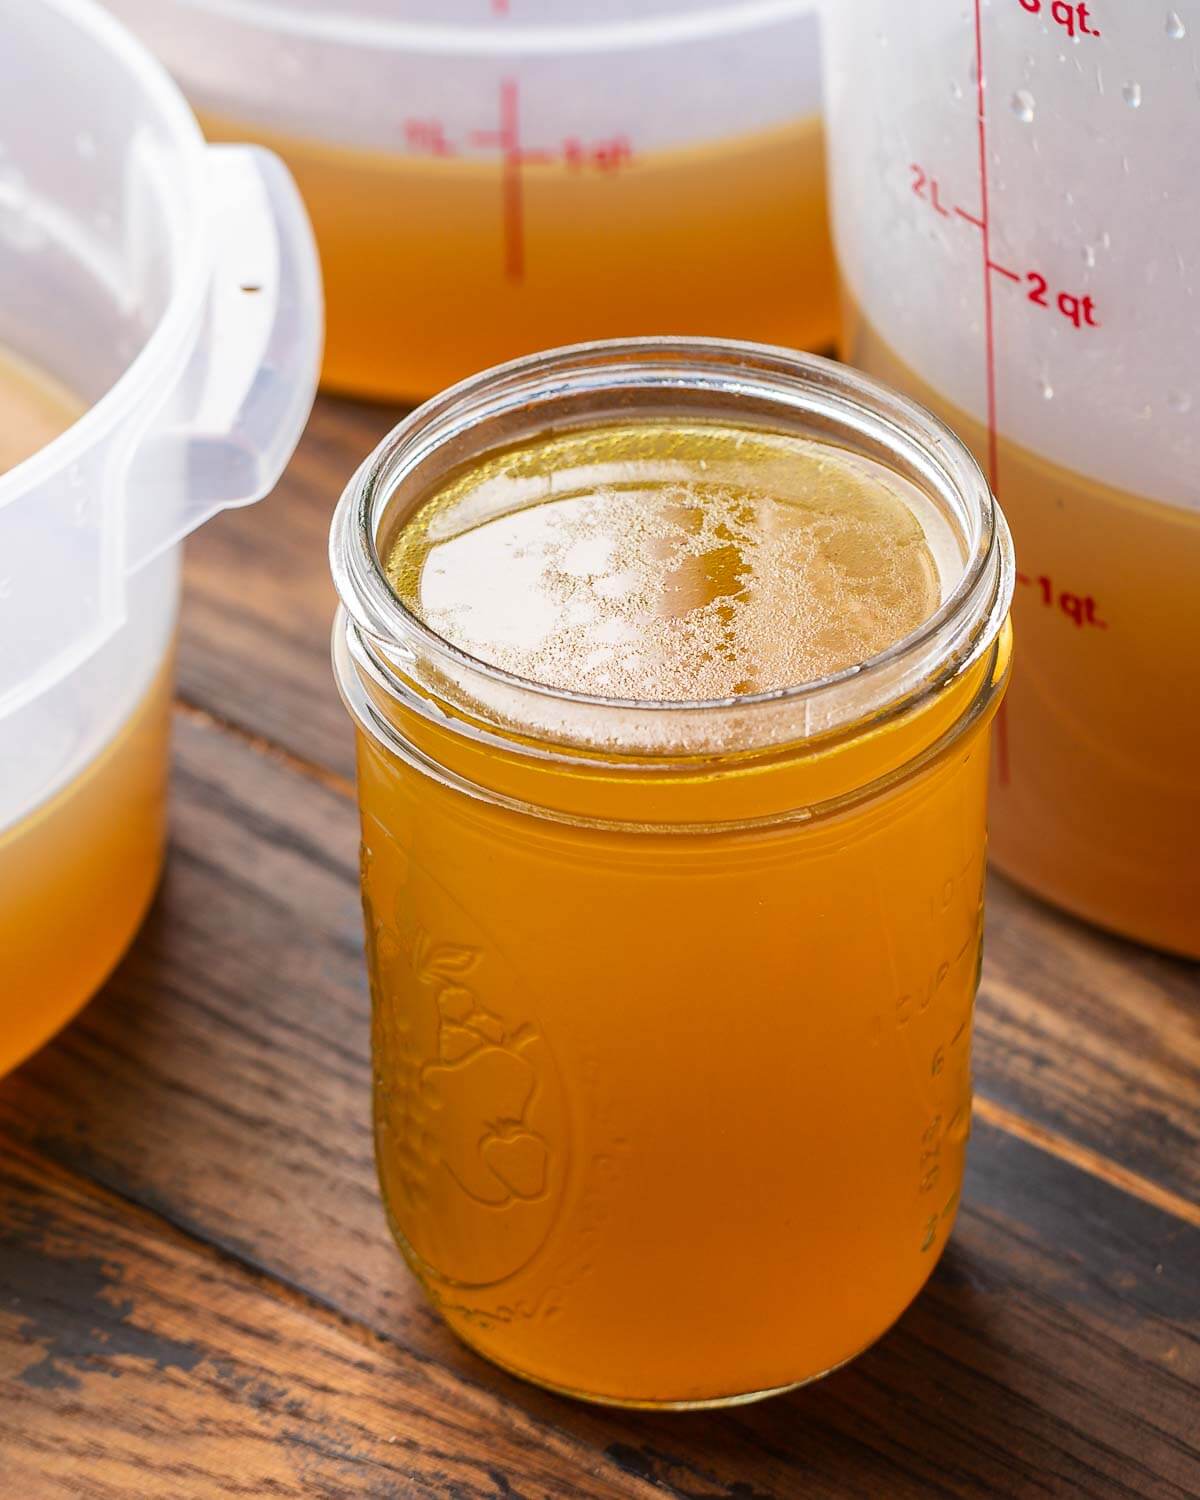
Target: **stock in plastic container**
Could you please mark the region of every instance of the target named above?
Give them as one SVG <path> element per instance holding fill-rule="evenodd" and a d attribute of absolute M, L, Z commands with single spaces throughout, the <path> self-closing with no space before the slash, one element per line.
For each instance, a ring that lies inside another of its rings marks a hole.
<path fill-rule="evenodd" d="M 652 333 L 706 334 L 820 348 L 834 341 L 836 299 L 826 223 L 816 7 L 812 0 L 760 0 L 722 4 L 691 0 L 429 0 L 399 7 L 386 0 L 352 0 L 335 7 L 318 0 L 110 0 L 162 56 L 186 90 L 212 139 L 260 139 L 287 160 L 308 202 L 321 248 L 328 305 L 327 383 L 371 396 L 418 399 L 497 361 L 575 340 Z"/>
<path fill-rule="evenodd" d="M 845 354 L 856 364 L 915 395 L 966 438 L 987 470 L 1013 528 L 1020 566 L 1014 609 L 1019 659 L 1001 723 L 990 851 L 1001 869 L 1040 895 L 1114 931 L 1191 956 L 1200 956 L 1200 440 L 1200 5 L 1005 0 L 973 8 L 929 0 L 861 0 L 829 6 L 826 19 L 827 111 L 837 253 L 847 301 Z"/>
<path fill-rule="evenodd" d="M 314 396 L 320 355 L 320 282 L 310 228 L 296 189 L 279 161 L 257 148 L 207 147 L 188 105 L 157 62 L 100 8 L 83 0 L 0 0 L 0 379 L 0 407 L 60 389 L 63 432 L 0 476 L 0 1073 L 34 1050 L 85 1002 L 117 960 L 141 921 L 157 879 L 163 848 L 172 669 L 183 538 L 217 510 L 254 501 L 271 489 L 300 435 Z"/>
<path fill-rule="evenodd" d="M 1007 680 L 1013 563 L 1006 526 L 973 459 L 933 417 L 849 369 L 785 351 L 711 341 L 633 341 L 561 350 L 487 373 L 426 404 L 386 441 L 353 480 L 333 521 L 332 565 L 343 608 L 333 638 L 338 683 L 358 729 L 363 891 L 372 992 L 376 1144 L 384 1200 L 401 1250 L 451 1328 L 505 1368 L 575 1396 L 625 1405 L 699 1406 L 751 1399 L 821 1375 L 877 1339 L 917 1293 L 947 1242 L 957 1210 L 969 1122 L 972 1007 L 979 974 L 990 726 Z M 882 649 L 860 648 L 855 635 L 910 571 L 917 542 L 931 544 L 920 609 Z M 840 658 L 814 676 L 789 670 L 800 637 Z"/>

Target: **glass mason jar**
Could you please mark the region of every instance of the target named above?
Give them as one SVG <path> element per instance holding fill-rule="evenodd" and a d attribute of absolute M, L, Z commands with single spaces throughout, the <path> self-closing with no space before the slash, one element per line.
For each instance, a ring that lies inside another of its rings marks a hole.
<path fill-rule="evenodd" d="M 693 1406 L 753 1399 L 817 1377 L 857 1354 L 895 1321 L 932 1271 L 956 1216 L 970 1116 L 969 1038 L 980 959 L 989 729 L 1008 676 L 1013 563 L 1007 527 L 968 451 L 934 417 L 852 370 L 756 345 L 666 338 L 581 345 L 492 369 L 435 398 L 403 422 L 356 474 L 334 517 L 330 557 L 342 603 L 333 638 L 337 681 L 357 726 L 364 904 L 372 995 L 377 1158 L 385 1206 L 404 1256 L 453 1330 L 501 1366 L 564 1393 L 627 1406 Z M 461 651 L 408 613 L 387 583 L 380 555 L 443 477 L 526 438 L 639 420 L 711 420 L 806 435 L 878 461 L 931 502 L 953 536 L 954 570 L 936 612 L 911 634 L 862 665 L 795 687 L 714 702 L 636 702 L 574 694 L 515 677 Z"/>

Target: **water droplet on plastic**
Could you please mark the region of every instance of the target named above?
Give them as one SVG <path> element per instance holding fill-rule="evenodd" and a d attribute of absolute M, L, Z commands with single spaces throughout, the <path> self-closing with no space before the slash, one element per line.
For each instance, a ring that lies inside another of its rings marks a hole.
<path fill-rule="evenodd" d="M 1134 81 L 1128 81 L 1122 85 L 1122 97 L 1128 106 L 1135 109 L 1140 107 L 1142 103 L 1142 92 L 1141 85 Z"/>
<path fill-rule="evenodd" d="M 959 101 L 964 97 L 964 92 L 962 86 L 956 81 L 952 81 L 950 87 L 951 95 L 954 100 Z"/>
<path fill-rule="evenodd" d="M 1075 202 L 1075 198 L 1074 193 L 1069 189 L 1065 189 L 1062 195 L 1064 204 L 1069 207 L 1074 206 Z"/>
<path fill-rule="evenodd" d="M 26 252 L 37 248 L 44 243 L 45 235 L 43 228 L 34 218 L 26 180 L 22 172 L 13 165 L 0 165 L 0 237 L 17 251 Z"/>
<path fill-rule="evenodd" d="M 75 141 L 75 147 L 79 156 L 86 160 L 92 160 L 97 156 L 98 146 L 95 137 L 91 132 L 84 130 L 76 134 Z"/>
<path fill-rule="evenodd" d="M 1192 406 L 1192 397 L 1189 392 L 1173 390 L 1167 394 L 1167 405 L 1172 412 L 1182 415 L 1190 411 Z"/>
<path fill-rule="evenodd" d="M 1100 237 L 1100 242 L 1103 249 L 1107 250 L 1111 249 L 1112 241 L 1110 231 L 1104 230 Z"/>
<path fill-rule="evenodd" d="M 1014 115 L 1024 123 L 1032 123 L 1035 113 L 1035 101 L 1033 96 L 1027 89 L 1019 89 L 1013 93 L 1010 102 L 1010 107 Z"/>
<path fill-rule="evenodd" d="M 1182 19 L 1176 11 L 1172 10 L 1168 12 L 1166 20 L 1166 33 L 1169 38 L 1175 40 L 1183 39 L 1186 35 L 1186 26 Z"/>
<path fill-rule="evenodd" d="M 1043 399 L 1049 401 L 1053 399 L 1054 395 L 1054 388 L 1048 379 L 1044 377 L 1040 380 L 1040 391 Z"/>
<path fill-rule="evenodd" d="M 1094 268 L 1097 260 L 1095 248 L 1090 245 L 1085 245 L 1082 252 L 1085 265 L 1090 268 Z"/>

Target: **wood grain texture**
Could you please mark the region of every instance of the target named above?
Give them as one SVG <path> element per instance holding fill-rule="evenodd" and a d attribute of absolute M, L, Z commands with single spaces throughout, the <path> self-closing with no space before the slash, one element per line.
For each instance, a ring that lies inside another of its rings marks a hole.
<path fill-rule="evenodd" d="M 1200 1207 L 1200 965 L 1177 960 L 1102 933 L 1031 898 L 997 875 L 989 885 L 983 983 L 976 1012 L 976 1076 L 978 1089 L 987 1098 L 1083 1146 Z"/>
<path fill-rule="evenodd" d="M 997 877 L 991 885 L 984 982 L 977 1017 L 977 1084 L 985 1097 L 1180 1197 L 1200 1202 L 1200 967 L 1157 955 L 1059 916 Z M 346 782 L 353 777 L 353 737 L 329 670 L 329 632 L 334 606 L 325 552 L 334 503 L 362 459 L 401 416 L 400 410 L 321 398 L 301 448 L 276 495 L 264 505 L 228 514 L 205 529 L 189 548 L 187 601 L 181 651 L 181 690 L 185 699 L 253 737 L 260 737 Z"/>
<path fill-rule="evenodd" d="M 1012 1496 L 1184 1497 L 1200 1492 L 1200 1348 L 1196 1288 L 1200 1235 L 1188 1224 L 1005 1132 L 983 1125 L 973 1142 L 965 1208 L 951 1249 L 926 1292 L 881 1345 L 831 1380 L 761 1407 L 685 1419 L 595 1412 L 518 1385 L 459 1347 L 427 1307 L 389 1242 L 377 1201 L 368 1124 L 367 1004 L 359 928 L 355 815 L 347 796 L 192 716 L 178 722 L 174 851 L 164 887 L 141 940 L 104 993 L 59 1041 L 0 1086 L 0 1129 L 15 1141 L 217 1248 L 240 1267 L 290 1286 L 361 1330 L 400 1382 L 436 1365 L 464 1391 L 491 1393 L 474 1422 L 511 1495 L 537 1494 L 504 1439 L 512 1408 L 609 1471 L 616 1465 L 633 1495 L 646 1483 L 683 1497 Z M 143 1318 L 190 1348 L 196 1337 L 165 1309 L 191 1296 L 183 1270 Z M 425 1494 L 420 1488 L 370 1489 L 371 1476 L 315 1480 L 312 1494 Z M 139 1270 L 121 1293 L 136 1327 L 143 1325 Z M 34 1391 L 27 1399 L 64 1415 L 58 1394 Z M 121 1264 L 138 1250 L 134 1233 L 109 1259 Z M 250 1306 L 237 1319 L 252 1333 L 265 1313 Z M 168 1385 L 194 1373 L 171 1368 L 154 1377 Z M 453 1487 L 447 1479 L 441 1495 L 507 1492 Z M 422 1395 L 396 1390 L 394 1400 L 420 1407 Z M 569 1469 L 563 1467 L 560 1494 L 574 1494 Z M 163 1390 L 146 1386 L 144 1401 L 162 1403 Z M 375 1432 L 376 1408 L 355 1419 Z M 274 1355 L 253 1355 L 268 1372 Z"/>
<path fill-rule="evenodd" d="M 595 1500 L 653 1493 L 614 1459 L 585 1449 L 492 1395 L 299 1297 L 289 1297 L 230 1259 L 171 1230 L 150 1215 L 50 1167 L 33 1155 L 0 1146 L 0 1490 L 15 1500 L 54 1500 L 60 1497 L 186 1497 L 190 1500 L 269 1496 L 534 1497 L 557 1500 L 566 1492 Z"/>

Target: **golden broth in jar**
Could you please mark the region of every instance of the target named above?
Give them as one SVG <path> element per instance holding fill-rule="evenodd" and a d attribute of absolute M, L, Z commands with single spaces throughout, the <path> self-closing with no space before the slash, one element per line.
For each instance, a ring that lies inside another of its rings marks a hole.
<path fill-rule="evenodd" d="M 402 1250 L 452 1328 L 506 1368 L 570 1393 L 629 1405 L 682 1405 L 744 1399 L 815 1377 L 854 1355 L 893 1321 L 929 1274 L 954 1222 L 969 1123 L 971 1009 L 978 976 L 989 727 L 1009 665 L 1002 582 L 971 649 L 923 670 L 924 687 L 871 707 L 855 679 L 895 670 L 909 646 L 951 616 L 968 544 L 942 505 L 882 458 L 746 413 L 714 392 L 710 412 L 614 417 L 547 432 L 554 407 L 529 419 L 539 435 L 481 450 L 389 506 L 379 477 L 365 592 L 338 575 L 353 620 L 337 651 L 343 690 L 358 720 L 364 899 L 373 997 L 377 1150 L 385 1204 Z M 687 344 L 679 357 L 715 379 L 736 346 Z M 777 355 L 767 374 L 805 393 L 810 366 Z M 855 701 L 848 718 L 824 717 L 810 686 Z M 381 634 L 368 597 L 395 613 L 397 652 Z M 354 486 L 335 523 L 334 551 L 356 503 Z M 639 345 L 591 346 L 602 381 L 605 352 Z M 536 361 L 517 364 L 536 392 Z"/>

